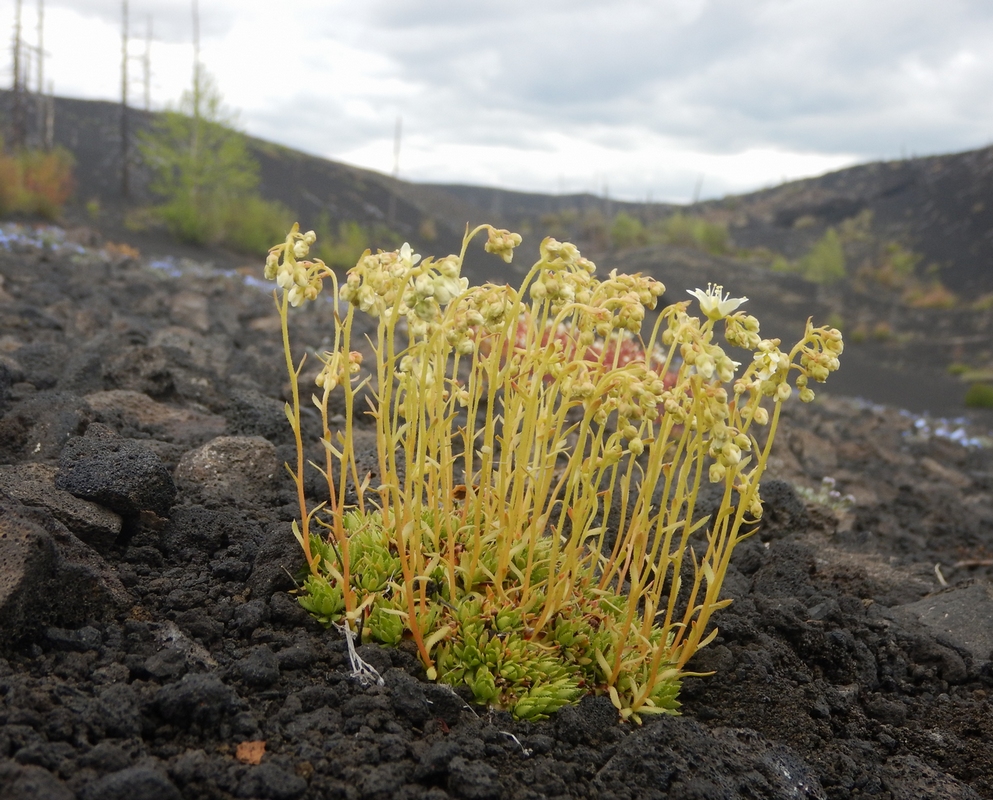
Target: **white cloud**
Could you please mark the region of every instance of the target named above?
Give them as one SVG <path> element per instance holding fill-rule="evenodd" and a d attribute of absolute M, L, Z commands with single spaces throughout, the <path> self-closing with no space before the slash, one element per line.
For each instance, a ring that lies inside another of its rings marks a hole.
<path fill-rule="evenodd" d="M 699 0 L 485 0 L 368 0 L 361 4 L 339 0 L 200 0 L 202 60 L 250 133 L 306 150 L 388 172 L 392 168 L 394 120 L 403 116 L 401 174 L 415 180 L 478 182 L 534 191 L 602 190 L 605 183 L 616 198 L 689 199 L 701 177 L 705 196 L 748 189 L 868 159 L 981 147 L 993 137 L 993 107 L 986 101 L 993 76 L 993 5 L 974 0 Z M 116 99 L 119 91 L 121 5 L 118 0 L 47 0 L 46 9 L 47 72 L 60 94 Z M 154 18 L 152 95 L 156 107 L 177 99 L 191 77 L 191 4 L 172 0 L 130 0 L 135 55 L 141 52 L 147 14 Z M 0 26 L 13 19 L 13 0 L 0 0 Z M 26 37 L 33 39 L 33 6 L 25 2 Z"/>

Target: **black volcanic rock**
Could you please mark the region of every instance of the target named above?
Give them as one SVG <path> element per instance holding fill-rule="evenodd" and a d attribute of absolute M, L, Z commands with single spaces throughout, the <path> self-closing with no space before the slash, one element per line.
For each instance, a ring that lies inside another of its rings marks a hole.
<path fill-rule="evenodd" d="M 50 390 L 36 392 L 30 391 L 18 402 L 12 404 L 8 411 L 0 417 L 0 463 L 15 463 L 23 459 L 42 461 L 55 460 L 69 439 L 82 434 L 93 417 L 92 411 L 83 399 L 72 393 Z"/>
<path fill-rule="evenodd" d="M 132 518 L 144 511 L 151 511 L 160 516 L 167 516 L 176 496 L 176 488 L 171 475 L 155 453 L 131 440 L 125 440 L 103 424 L 95 423 L 87 429 L 86 435 L 73 438 L 65 445 L 60 456 L 56 486 L 69 492 L 77 497 L 98 503 L 126 517 Z"/>
<path fill-rule="evenodd" d="M 993 449 L 982 416 L 947 425 L 891 408 L 819 392 L 816 403 L 785 405 L 762 485 L 769 525 L 734 549 L 721 594 L 733 602 L 714 616 L 714 639 L 689 661 L 678 716 L 623 723 L 604 693 L 534 724 L 467 703 L 466 692 L 429 682 L 410 642 L 391 648 L 361 642 L 357 653 L 382 674 L 383 685 L 353 677 L 345 640 L 310 617 L 297 602 L 303 557 L 290 526 L 298 512 L 293 482 L 270 458 L 293 461 L 291 438 L 270 417 L 287 398 L 281 348 L 270 297 L 205 263 L 215 250 L 173 274 L 132 256 L 125 262 L 91 249 L 61 251 L 23 241 L 17 254 L 0 249 L 0 361 L 13 369 L 0 428 L 3 471 L 26 500 L 0 499 L 0 798 L 164 797 L 413 798 L 479 797 L 538 798 L 750 797 L 843 799 L 866 796 L 993 798 L 993 675 L 981 633 L 993 570 Z M 765 333 L 823 315 L 839 297 L 792 276 L 775 281 L 760 267 L 677 248 L 653 248 L 615 256 L 618 268 L 658 270 L 673 299 L 711 279 L 752 298 Z M 79 466 L 79 489 L 114 483 L 126 512 L 171 506 L 169 520 L 142 513 L 129 517 L 126 541 L 105 526 L 91 547 L 71 531 L 91 529 L 91 517 L 46 495 L 46 480 L 61 452 L 68 476 Z M 214 455 L 172 492 L 162 473 L 203 456 L 203 445 L 230 435 L 267 439 L 251 443 L 268 463 L 248 489 L 230 490 L 244 461 Z M 907 399 L 941 388 L 931 374 L 941 361 L 919 341 L 863 350 L 867 368 L 889 380 L 881 353 L 906 357 Z M 315 303 L 294 317 L 294 357 L 321 346 L 333 325 L 334 305 Z M 944 318 L 888 307 L 895 324 L 941 334 Z M 817 489 L 827 471 L 854 506 L 804 499 L 798 488 Z M 365 424 L 357 428 L 363 472 L 377 468 L 373 437 Z M 309 444 L 320 435 L 320 420 L 305 401 L 304 430 Z M 171 373 L 175 389 L 154 400 L 141 390 L 159 391 L 159 365 Z M 128 389 L 109 386 L 143 364 L 153 367 Z M 323 479 L 305 480 L 311 506 L 327 498 Z M 55 390 L 39 389 L 58 369 L 57 352 L 67 356 Z M 125 350 L 130 355 L 105 376 L 103 367 Z"/>

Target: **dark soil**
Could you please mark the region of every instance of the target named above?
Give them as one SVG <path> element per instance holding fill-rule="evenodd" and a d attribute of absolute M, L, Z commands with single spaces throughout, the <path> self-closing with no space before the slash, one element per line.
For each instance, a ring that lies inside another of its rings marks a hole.
<path fill-rule="evenodd" d="M 993 449 L 977 421 L 947 425 L 887 407 L 826 396 L 813 406 L 788 405 L 763 489 L 766 513 L 760 532 L 737 550 L 725 589 L 735 602 L 718 616 L 719 635 L 690 666 L 713 675 L 685 681 L 682 715 L 623 725 L 605 698 L 590 698 L 544 722 L 522 725 L 427 682 L 412 652 L 365 646 L 360 653 L 383 674 L 384 685 L 365 685 L 352 677 L 344 641 L 311 621 L 290 593 L 302 560 L 289 528 L 295 511 L 291 484 L 279 465 L 294 452 L 281 407 L 286 388 L 273 299 L 236 272 L 222 274 L 190 262 L 149 263 L 108 249 L 14 241 L 0 248 L 0 593 L 0 798 L 21 799 L 298 798 L 993 798 L 992 632 Z M 294 317 L 296 341 L 319 347 L 331 330 L 329 306 L 315 305 Z M 850 507 L 826 494 L 804 502 L 797 487 L 816 491 L 826 476 L 855 501 Z"/>

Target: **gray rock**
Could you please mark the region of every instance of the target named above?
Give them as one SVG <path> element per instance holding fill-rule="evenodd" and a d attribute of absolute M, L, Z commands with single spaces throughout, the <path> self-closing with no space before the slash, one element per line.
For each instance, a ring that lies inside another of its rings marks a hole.
<path fill-rule="evenodd" d="M 135 766 L 105 776 L 86 786 L 81 795 L 82 800 L 181 800 L 181 794 L 174 784 L 162 773 L 149 767 Z"/>
<path fill-rule="evenodd" d="M 119 515 L 95 503 L 80 499 L 64 490 L 56 488 L 55 481 L 58 470 L 54 465 L 35 463 L 26 463 L 14 466 L 0 466 L 0 490 L 26 505 L 45 508 L 79 538 L 102 553 L 106 553 L 121 532 L 122 522 Z"/>
<path fill-rule="evenodd" d="M 105 385 L 113 389 L 132 390 L 159 399 L 169 399 L 176 398 L 201 404 L 213 410 L 224 407 L 227 403 L 218 388 L 219 376 L 208 369 L 197 368 L 187 353 L 172 347 L 136 345 L 125 348 L 110 359 L 103 369 Z"/>
<path fill-rule="evenodd" d="M 482 761 L 470 761 L 460 755 L 453 758 L 449 765 L 448 789 L 458 797 L 467 800 L 495 800 L 503 795 L 503 789 L 498 771 L 490 765 Z"/>
<path fill-rule="evenodd" d="M 274 764 L 263 764 L 249 768 L 239 782 L 237 787 L 236 796 L 240 798 L 264 798 L 268 800 L 293 800 L 303 795 L 307 788 L 307 783 L 303 778 Z"/>
<path fill-rule="evenodd" d="M 18 362 L 23 366 L 25 375 L 24 381 L 32 384 L 39 390 L 46 390 L 55 388 L 68 353 L 68 346 L 62 342 L 46 341 L 29 342 L 15 351 Z"/>
<path fill-rule="evenodd" d="M 69 492 L 77 497 L 98 503 L 126 517 L 135 517 L 143 511 L 151 511 L 161 516 L 166 516 L 175 499 L 176 488 L 171 476 L 159 457 L 134 441 L 121 438 L 109 428 L 98 423 L 90 426 L 85 436 L 71 439 L 64 448 L 60 456 L 56 486 Z"/>
<path fill-rule="evenodd" d="M 222 417 L 193 409 L 172 406 L 159 402 L 140 392 L 126 389 L 116 389 L 88 394 L 85 399 L 98 420 L 129 435 L 131 431 L 150 434 L 156 439 L 166 442 L 175 442 L 193 446 L 203 443 L 225 432 L 227 424 Z"/>
<path fill-rule="evenodd" d="M 939 643 L 969 654 L 978 666 L 993 660 L 993 630 L 990 626 L 990 621 L 993 617 L 993 587 L 986 583 L 974 582 L 955 586 L 933 594 L 916 602 L 891 608 L 890 617 L 904 623 L 909 616 L 920 623 Z"/>
<path fill-rule="evenodd" d="M 45 630 L 45 638 L 54 648 L 65 651 L 80 652 L 95 651 L 99 649 L 102 644 L 102 637 L 99 630 L 91 626 L 85 626 L 78 629 L 67 629 L 55 627 L 50 627 Z"/>
<path fill-rule="evenodd" d="M 791 451 L 802 464 L 810 476 L 817 479 L 832 475 L 838 466 L 837 455 L 833 444 L 810 431 L 802 428 L 798 428 L 790 433 L 788 443 Z"/>
<path fill-rule="evenodd" d="M 206 554 L 211 556 L 221 549 L 236 545 L 244 558 L 249 560 L 265 539 L 265 535 L 257 523 L 229 509 L 209 509 L 199 505 L 184 505 L 175 507 L 162 533 L 159 547 L 166 554 L 186 561 L 198 554 Z M 287 525 L 283 533 L 296 543 Z"/>
<path fill-rule="evenodd" d="M 185 675 L 181 680 L 162 687 L 156 694 L 155 703 L 162 717 L 171 723 L 183 726 L 195 724 L 205 728 L 214 728 L 222 721 L 235 715 L 242 709 L 242 704 L 235 690 L 221 681 L 216 675 L 198 673 Z"/>
<path fill-rule="evenodd" d="M 210 330 L 210 320 L 208 299 L 204 294 L 190 291 L 180 291 L 170 299 L 170 318 L 175 325 L 185 327 L 204 334 Z"/>
<path fill-rule="evenodd" d="M 195 368 L 212 370 L 218 374 L 224 374 L 232 348 L 230 339 L 223 336 L 205 336 L 201 333 L 188 327 L 178 326 L 168 326 L 155 331 L 149 339 L 149 345 L 180 351 Z"/>
<path fill-rule="evenodd" d="M 139 697 L 133 686 L 123 683 L 103 687 L 98 693 L 96 712 L 100 725 L 107 736 L 121 738 L 139 737 L 141 733 L 141 718 Z"/>
<path fill-rule="evenodd" d="M 35 608 L 40 605 L 40 595 L 51 586 L 52 579 L 57 571 L 57 553 L 53 542 L 43 529 L 15 512 L 0 495 L 0 580 L 0 630 L 4 634 L 3 639 L 9 641 L 19 638 L 37 627 L 37 623 L 32 624 L 32 618 Z"/>
<path fill-rule="evenodd" d="M 12 367 L 4 361 L 0 359 L 0 417 L 6 411 L 10 400 L 10 391 L 14 382 L 13 377 L 14 373 Z"/>
<path fill-rule="evenodd" d="M 44 512 L 27 508 L 0 491 L 0 644 L 13 646 L 24 637 L 32 635 L 44 626 L 73 627 L 130 604 L 128 593 L 102 558 L 79 540 L 60 523 Z"/>
<path fill-rule="evenodd" d="M 289 524 L 273 523 L 266 528 L 264 540 L 255 559 L 252 572 L 248 581 L 252 597 L 268 598 L 275 592 L 292 590 L 294 586 L 293 574 L 305 563 L 303 552 L 293 535 Z"/>
<path fill-rule="evenodd" d="M 0 761 L 0 796 L 7 800 L 75 800 L 75 795 L 64 782 L 42 767 L 33 765 L 21 765 L 9 760 Z"/>
<path fill-rule="evenodd" d="M 184 455 L 175 472 L 176 484 L 183 493 L 195 499 L 225 503 L 233 502 L 241 506 L 267 502 L 272 498 L 282 475 L 275 448 L 269 441 L 257 436 L 221 436 Z"/>
<path fill-rule="evenodd" d="M 23 460 L 38 461 L 52 461 L 57 459 L 65 443 L 72 437 L 84 433 L 94 414 L 83 399 L 69 392 L 39 391 L 17 402 L 0 418 L 0 463 L 16 463 Z"/>
<path fill-rule="evenodd" d="M 275 441 L 292 439 L 292 431 L 287 422 L 283 408 L 283 403 L 274 398 L 266 396 L 253 389 L 241 389 L 237 388 L 232 390 L 229 405 L 225 415 L 233 433 L 251 436 L 260 436 Z"/>
<path fill-rule="evenodd" d="M 918 798 L 928 798 L 932 800 L 979 800 L 980 795 L 968 785 L 947 774 L 938 771 L 914 755 L 900 755 L 889 759 L 883 767 L 883 778 L 893 800 L 918 800 Z"/>
<path fill-rule="evenodd" d="M 105 366 L 103 372 L 105 381 L 115 388 L 133 391 L 146 394 L 151 397 L 165 397 L 175 393 L 175 383 L 172 371 L 172 362 L 163 348 L 135 345 L 126 348 L 112 357 Z"/>
<path fill-rule="evenodd" d="M 279 662 L 276 656 L 268 646 L 263 645 L 252 650 L 250 654 L 235 663 L 234 668 L 241 679 L 248 685 L 258 687 L 269 687 L 277 682 L 280 675 Z"/>

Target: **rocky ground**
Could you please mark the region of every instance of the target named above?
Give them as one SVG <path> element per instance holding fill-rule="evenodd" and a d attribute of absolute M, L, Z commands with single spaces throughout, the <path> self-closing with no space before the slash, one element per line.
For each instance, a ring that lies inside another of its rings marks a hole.
<path fill-rule="evenodd" d="M 293 451 L 285 419 L 278 325 L 271 298 L 252 277 L 186 260 L 150 260 L 85 235 L 21 231 L 5 225 L 0 258 L 0 797 L 19 799 L 301 798 L 960 798 L 993 797 L 993 635 L 988 622 L 993 616 L 993 449 L 986 420 L 944 422 L 861 401 L 827 397 L 812 406 L 788 406 L 763 490 L 767 516 L 761 531 L 737 550 L 725 589 L 735 602 L 718 616 L 719 636 L 690 666 L 715 675 L 685 682 L 682 715 L 621 725 L 608 700 L 591 698 L 540 723 L 522 725 L 427 682 L 410 651 L 364 647 L 361 654 L 384 674 L 384 685 L 363 685 L 351 676 L 344 641 L 313 623 L 290 595 L 301 558 L 288 526 L 295 512 L 291 485 L 280 467 Z M 318 347 L 330 329 L 327 305 L 295 316 L 296 340 Z"/>

